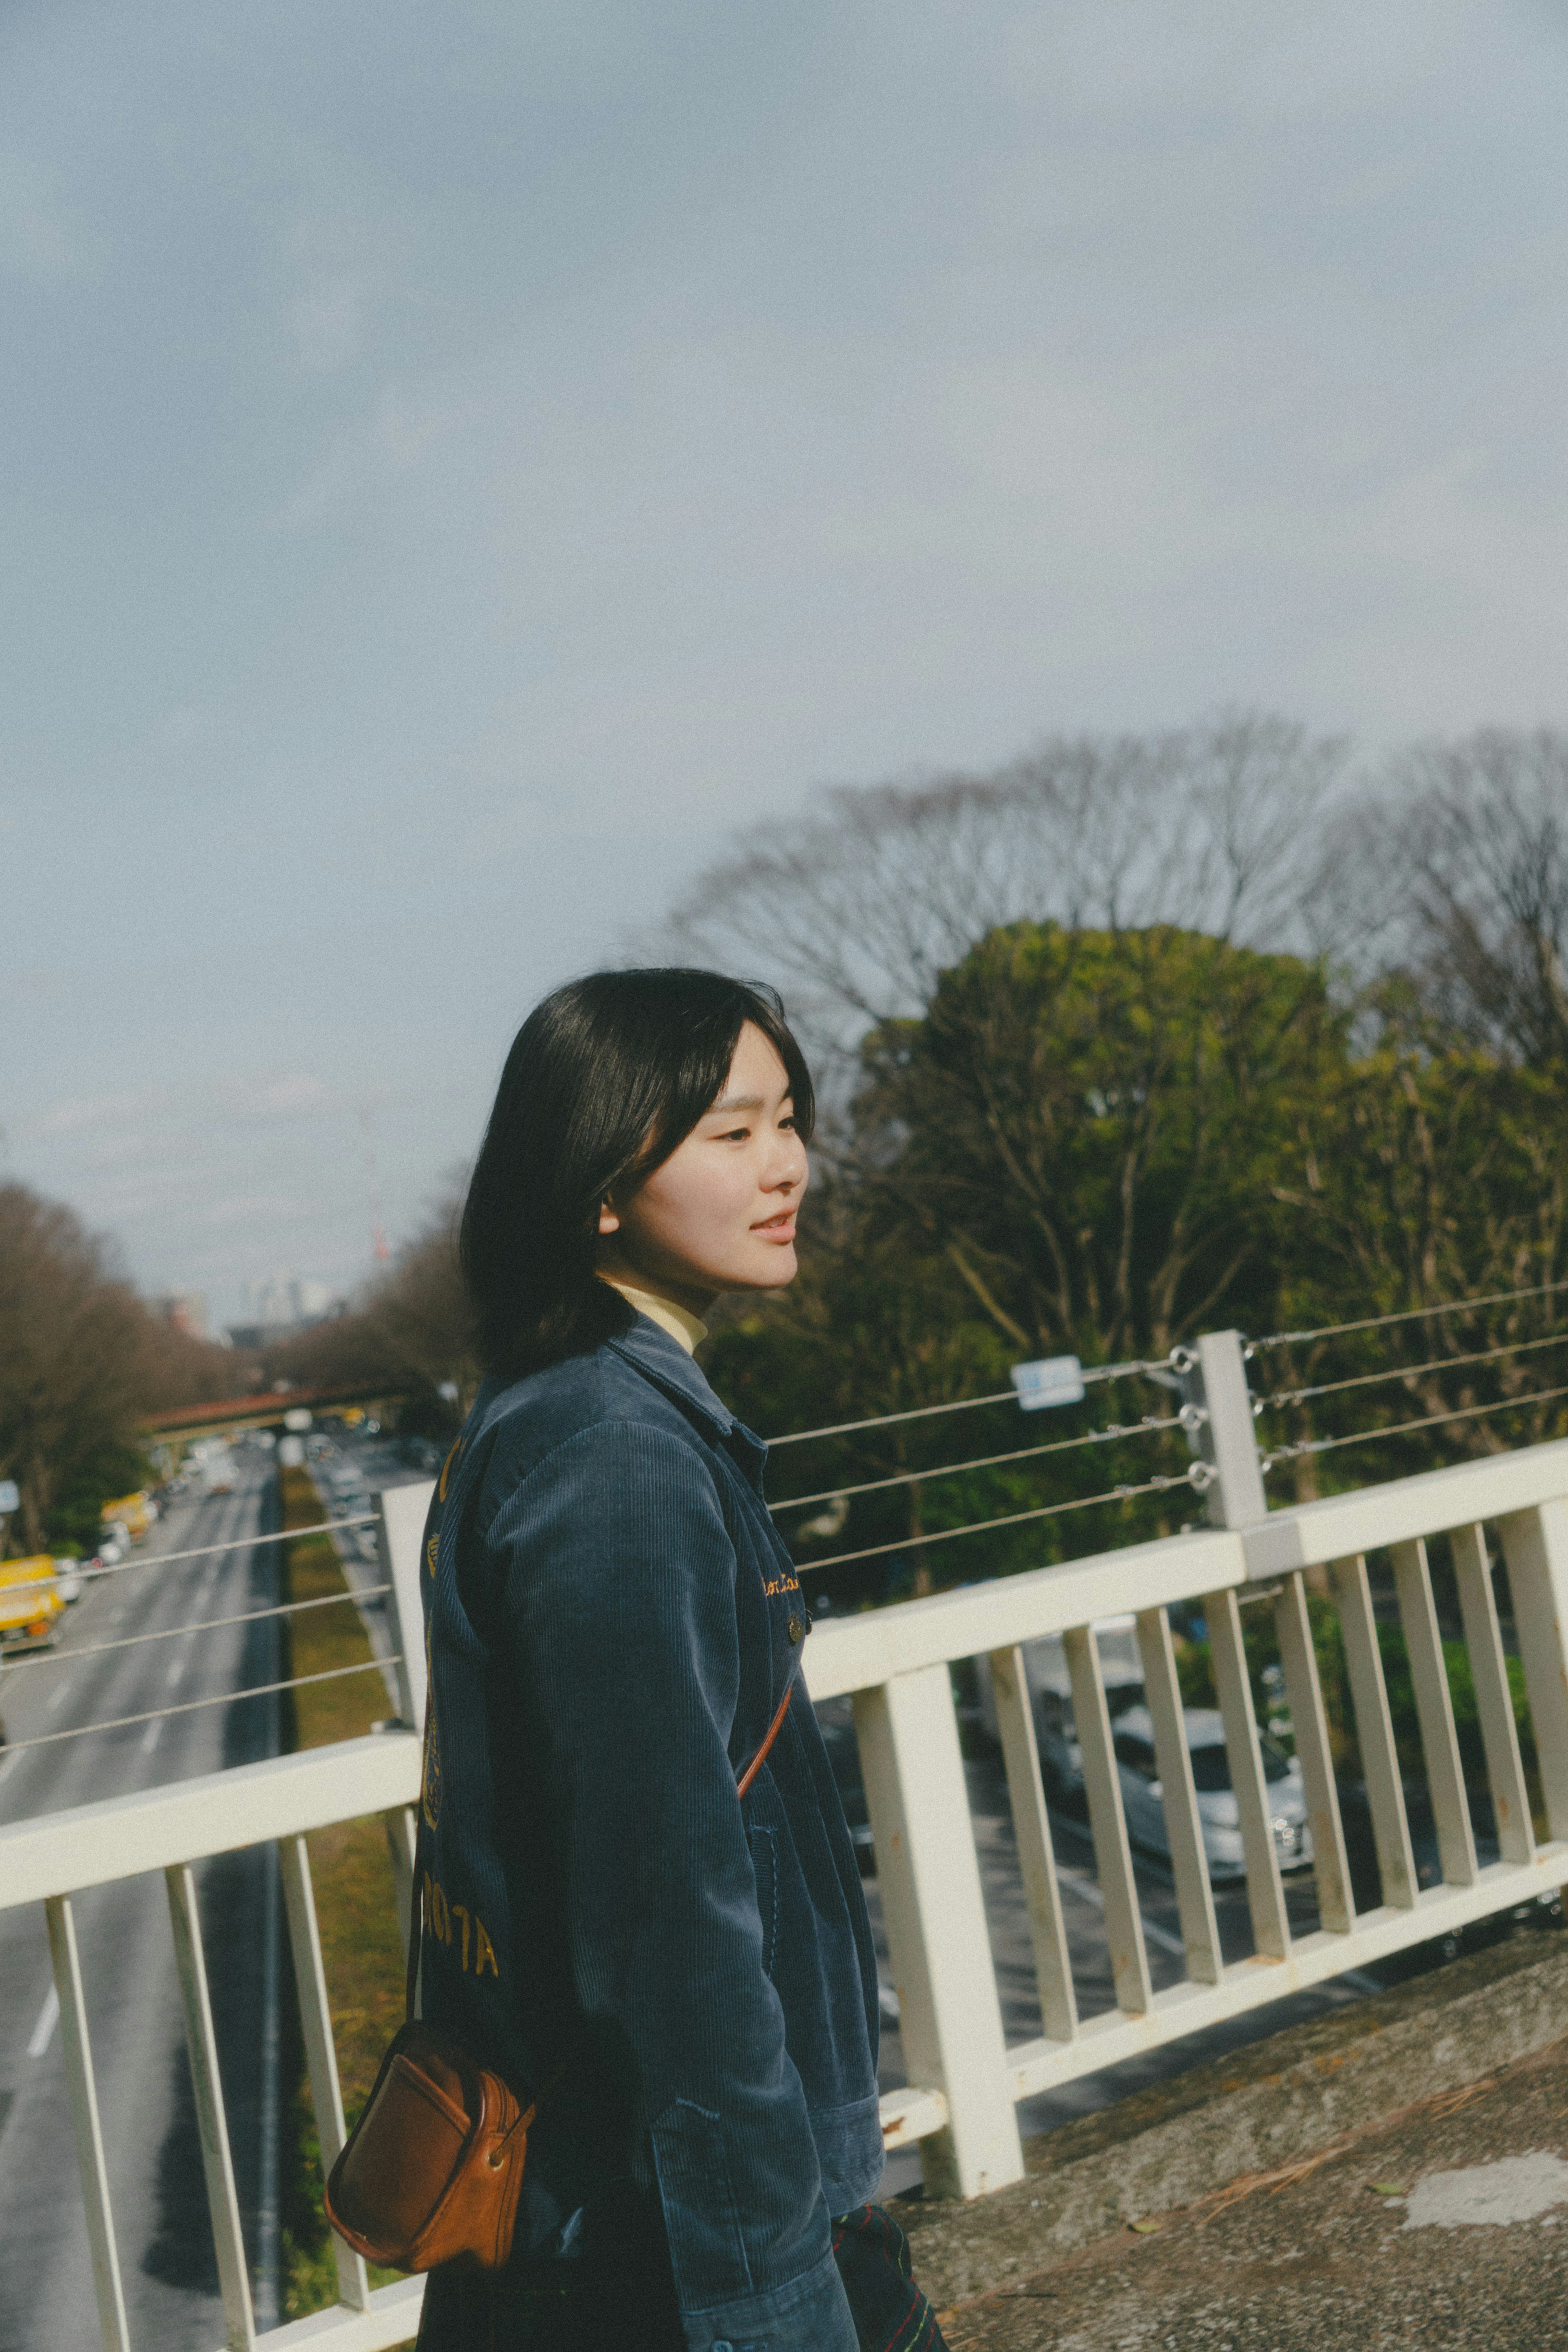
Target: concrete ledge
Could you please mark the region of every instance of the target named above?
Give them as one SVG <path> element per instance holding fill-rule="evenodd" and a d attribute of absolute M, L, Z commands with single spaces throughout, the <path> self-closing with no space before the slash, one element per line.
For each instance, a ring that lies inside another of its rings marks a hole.
<path fill-rule="evenodd" d="M 1284 2032 L 1026 2142 L 1027 2179 L 972 2203 L 911 2199 L 895 2209 L 911 2239 L 917 2281 L 939 2309 L 988 2293 L 1015 2276 L 1030 2274 L 1145 2214 L 1167 2211 L 1219 2189 L 1241 2175 L 1279 2166 L 1442 2090 L 1458 2088 L 1568 2035 L 1568 1936 L 1531 1936 L 1458 1961 L 1416 1981 Z"/>

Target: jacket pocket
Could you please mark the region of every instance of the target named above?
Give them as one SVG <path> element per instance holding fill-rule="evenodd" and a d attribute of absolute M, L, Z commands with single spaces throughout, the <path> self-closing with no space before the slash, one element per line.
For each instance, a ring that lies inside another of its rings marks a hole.
<path fill-rule="evenodd" d="M 777 1831 L 765 1825 L 752 1825 L 747 1828 L 747 1838 L 756 1883 L 758 1913 L 761 1925 L 764 1969 L 771 1976 L 776 1959 L 778 1935 L 779 1875 Z"/>

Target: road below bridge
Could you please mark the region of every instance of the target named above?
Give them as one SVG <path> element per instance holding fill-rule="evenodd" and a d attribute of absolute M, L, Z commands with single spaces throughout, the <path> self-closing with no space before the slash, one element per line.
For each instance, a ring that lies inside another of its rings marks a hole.
<path fill-rule="evenodd" d="M 269 1696 L 160 1712 L 280 1679 L 278 1619 L 112 1647 L 101 1646 L 267 1607 L 277 1601 L 280 1546 L 261 1544 L 161 1566 L 162 1554 L 265 1534 L 277 1527 L 276 1482 L 267 1455 L 242 1448 L 231 1494 L 177 1500 L 125 1568 L 86 1585 L 54 1652 L 8 1665 L 0 1681 L 0 1705 L 11 1745 L 0 1753 L 0 1822 L 15 1822 L 200 1775 L 277 1752 L 279 1702 Z M 164 1885 L 157 1874 L 85 1892 L 75 1908 L 131 2341 L 154 2352 L 213 2352 L 225 2339 Z M 0 2211 L 5 2217 L 5 2260 L 0 2266 L 0 2346 L 12 2352 L 57 2352 L 97 2343 L 99 2329 L 43 1912 L 0 1911 Z M 275 1855 L 265 1849 L 215 1857 L 196 1871 L 234 2155 L 261 2323 L 276 2320 L 280 1945 Z M 27 1740 L 140 1715 L 152 1719 L 26 1747 Z"/>

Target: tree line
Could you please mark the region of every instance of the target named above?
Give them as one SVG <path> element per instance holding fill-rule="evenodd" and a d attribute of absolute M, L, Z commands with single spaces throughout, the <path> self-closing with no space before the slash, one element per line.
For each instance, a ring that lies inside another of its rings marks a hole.
<path fill-rule="evenodd" d="M 1052 742 L 1004 773 L 832 793 L 788 848 L 758 844 L 703 879 L 675 925 L 688 954 L 779 977 L 813 1034 L 829 1102 L 803 1279 L 768 1309 L 737 1314 L 711 1344 L 715 1380 L 759 1428 L 781 1432 L 1005 1391 L 1012 1362 L 1071 1353 L 1091 1367 L 1159 1359 L 1207 1328 L 1237 1328 L 1260 1344 L 1250 1367 L 1272 1495 L 1281 1501 L 1562 1433 L 1568 1136 L 1568 739 L 1494 732 L 1409 751 L 1372 777 L 1352 775 L 1343 747 L 1269 717 L 1239 716 L 1171 736 Z M 1083 1406 L 1024 1421 L 1012 1404 L 822 1441 L 779 1457 L 772 1492 L 849 1496 L 794 1526 L 801 1564 L 891 1545 L 825 1579 L 836 1597 L 915 1590 L 1168 1529 L 1197 1512 L 1184 1495 L 1155 1494 L 944 1544 L 933 1536 L 1179 1472 L 1186 1444 L 1174 1430 L 951 1474 L 952 1463 L 1171 1416 L 1169 1393 L 1132 1378 L 1091 1390 Z M 1488 1307 L 1431 1311 L 1496 1293 L 1531 1293 Z M 1281 1337 L 1406 1317 L 1320 1339 Z"/>
<path fill-rule="evenodd" d="M 799 1283 L 779 1298 L 721 1307 L 704 1359 L 718 1389 L 767 1436 L 1006 1392 L 1012 1363 L 1067 1354 L 1092 1367 L 1161 1360 L 1207 1328 L 1248 1334 L 1271 1495 L 1283 1500 L 1563 1433 L 1568 1133 L 1568 736 L 1490 730 L 1354 769 L 1346 745 L 1265 713 L 1155 735 L 1052 739 L 1003 771 L 827 790 L 784 842 L 771 825 L 700 877 L 646 951 L 776 982 L 821 1075 L 822 1108 Z M 1092 1387 L 1082 1405 L 1025 1418 L 1011 1402 L 799 1444 L 775 1456 L 769 1491 L 810 1499 L 779 1516 L 813 1591 L 843 1604 L 998 1572 L 1172 1528 L 1198 1509 L 1186 1489 L 1092 1501 L 1180 1472 L 1187 1453 L 1168 1390 L 1132 1376 Z M 349 1316 L 269 1360 L 268 1377 L 366 1381 L 403 1391 L 411 1421 L 435 1434 L 456 1424 L 478 1382 L 447 1200 Z M 958 1528 L 1065 1505 L 1085 1507 L 972 1537 Z"/>
<path fill-rule="evenodd" d="M 782 847 L 775 827 L 700 877 L 648 950 L 777 982 L 821 1076 L 823 1104 L 799 1282 L 779 1298 L 721 1307 L 704 1359 L 718 1389 L 768 1436 L 1004 1392 L 1018 1360 L 1074 1354 L 1088 1367 L 1161 1359 L 1207 1328 L 1237 1328 L 1260 1345 L 1250 1366 L 1272 1496 L 1283 1501 L 1563 1433 L 1568 1170 L 1568 738 L 1494 731 L 1418 748 L 1357 773 L 1343 745 L 1269 715 L 1241 714 L 1173 734 L 1052 740 L 1003 772 L 827 791 Z M 771 1493 L 813 1498 L 779 1515 L 814 1592 L 845 1602 L 992 1573 L 1178 1526 L 1198 1507 L 1184 1490 L 1090 1502 L 1185 1467 L 1184 1442 L 1168 1390 L 1132 1377 L 1091 1389 L 1082 1406 L 1026 1419 L 1012 1402 L 795 1445 L 774 1459 Z M 351 1320 L 309 1343 L 343 1370 L 352 1350 L 401 1373 L 434 1422 L 443 1380 L 469 1400 L 477 1376 L 451 1247 L 451 1202 Z M 969 1538 L 954 1530 L 1066 1503 L 1089 1507 Z M 1395 1316 L 1376 1328 L 1281 1338 Z M 1450 1304 L 1523 1292 L 1490 1307 Z"/>

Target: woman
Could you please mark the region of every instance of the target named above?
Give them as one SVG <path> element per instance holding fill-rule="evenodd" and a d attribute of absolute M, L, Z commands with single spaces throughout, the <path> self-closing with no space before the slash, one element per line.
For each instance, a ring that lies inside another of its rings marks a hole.
<path fill-rule="evenodd" d="M 557 991 L 528 1017 L 510 1053 L 465 1206 L 461 1247 L 487 1375 L 432 1507 L 424 1584 L 432 1695 L 424 1787 L 423 2011 L 524 2095 L 538 2096 L 512 2259 L 504 2271 L 433 2273 L 419 2341 L 423 2352 L 931 2352 L 941 2341 L 894 2223 L 869 2203 L 883 2169 L 876 2091 L 877 1976 L 857 1866 L 800 1666 L 810 1616 L 762 1499 L 763 1445 L 716 1399 L 691 1358 L 708 1304 L 723 1291 L 768 1292 L 791 1281 L 812 1114 L 810 1076 L 772 996 L 702 971 L 603 972 Z"/>

